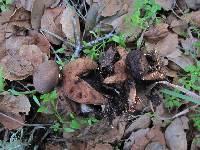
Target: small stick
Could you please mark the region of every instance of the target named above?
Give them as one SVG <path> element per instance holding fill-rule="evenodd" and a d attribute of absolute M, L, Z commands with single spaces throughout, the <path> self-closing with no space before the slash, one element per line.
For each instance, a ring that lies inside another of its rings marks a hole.
<path fill-rule="evenodd" d="M 89 47 L 94 45 L 95 44 L 110 38 L 114 36 L 115 35 L 112 31 L 111 33 L 107 34 L 103 37 L 98 38 L 95 40 L 88 43 L 87 44 L 87 45 L 82 48 L 86 47 Z"/>
<path fill-rule="evenodd" d="M 74 17 L 72 17 L 73 26 L 74 30 L 74 34 L 76 43 L 74 55 L 75 58 L 78 58 L 82 49 L 81 46 L 80 39 L 80 35 L 77 30 L 76 25 L 77 27 L 76 22 L 76 18 Z"/>
<path fill-rule="evenodd" d="M 188 90 L 183 87 L 176 85 L 170 83 L 166 81 L 158 81 L 160 82 L 156 82 L 156 84 L 161 83 L 159 84 L 164 84 L 171 87 L 178 89 L 178 90 L 183 92 L 188 95 L 194 98 L 195 99 L 200 100 L 200 96 L 195 93 Z"/>
<path fill-rule="evenodd" d="M 75 45 L 69 42 L 68 42 L 58 35 L 49 31 L 45 29 L 41 28 L 40 31 L 40 32 L 44 32 L 50 35 L 55 37 L 56 38 L 60 40 L 66 45 L 70 45 L 71 47 L 75 47 Z"/>

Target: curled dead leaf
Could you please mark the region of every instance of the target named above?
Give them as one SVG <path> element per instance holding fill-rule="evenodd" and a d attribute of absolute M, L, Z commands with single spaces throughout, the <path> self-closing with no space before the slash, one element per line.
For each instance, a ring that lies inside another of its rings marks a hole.
<path fill-rule="evenodd" d="M 114 64 L 114 75 L 113 75 L 109 77 L 105 78 L 103 82 L 106 84 L 109 84 L 122 82 L 126 80 L 127 79 L 127 75 L 125 69 L 126 71 L 126 64 L 125 62 L 127 54 L 128 54 L 125 49 L 121 47 L 117 47 L 117 50 L 121 58 L 121 59 Z"/>
<path fill-rule="evenodd" d="M 64 79 L 64 91 L 67 97 L 68 97 L 74 101 L 80 103 L 88 104 L 92 104 L 99 105 L 104 103 L 105 101 L 105 97 L 104 99 L 103 95 L 98 92 L 93 88 L 86 82 L 80 78 L 79 79 L 79 75 L 91 70 L 97 69 L 97 63 L 88 58 L 80 58 L 78 59 L 70 62 L 65 66 L 64 71 L 65 78 Z"/>
<path fill-rule="evenodd" d="M 57 85 L 59 78 L 59 71 L 58 67 L 54 61 L 50 60 L 39 65 L 34 72 L 33 77 L 33 83 L 36 90 L 40 93 L 44 93 L 49 92 Z"/>

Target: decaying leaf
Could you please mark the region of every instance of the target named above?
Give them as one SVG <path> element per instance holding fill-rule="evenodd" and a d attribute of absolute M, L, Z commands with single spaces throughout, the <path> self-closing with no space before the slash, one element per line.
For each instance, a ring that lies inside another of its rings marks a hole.
<path fill-rule="evenodd" d="M 62 27 L 60 23 L 60 18 L 64 9 L 63 7 L 59 7 L 55 8 L 51 9 L 52 8 L 45 9 L 44 13 L 41 20 L 41 28 L 44 29 L 48 30 L 48 31 L 57 35 L 61 37 L 63 37 Z M 45 33 L 45 34 L 50 42 L 56 45 L 62 44 L 60 43 L 62 42 L 53 36 L 47 33 Z"/>
<path fill-rule="evenodd" d="M 145 150 L 168 150 L 168 149 L 165 145 L 161 144 L 158 142 L 153 142 L 149 144 L 145 147 Z"/>
<path fill-rule="evenodd" d="M 167 11 L 173 8 L 174 5 L 175 7 L 175 2 L 172 0 L 155 0 L 156 3 L 160 5 L 163 9 L 167 10 Z"/>
<path fill-rule="evenodd" d="M 24 58 L 18 55 L 10 56 L 12 55 L 8 55 L 6 56 L 1 60 L 0 64 L 2 65 L 4 73 L 4 78 L 10 80 L 10 81 L 15 80 L 22 80 L 29 76 L 30 75 L 32 75 L 33 71 L 33 67 L 31 63 L 31 62 L 28 61 Z"/>
<path fill-rule="evenodd" d="M 149 115 L 143 115 L 141 116 L 132 122 L 125 131 L 124 135 L 127 135 L 131 133 L 136 130 L 141 129 L 143 129 L 148 128 L 151 122 L 151 119 Z"/>
<path fill-rule="evenodd" d="M 41 19 L 44 12 L 45 8 L 49 7 L 57 1 L 58 0 L 34 0 L 32 5 L 31 14 L 31 24 L 34 29 L 39 29 L 39 28 L 41 24 Z"/>
<path fill-rule="evenodd" d="M 28 98 L 24 95 L 17 96 L 13 96 L 6 92 L 5 92 L 0 95 L 0 110 L 4 115 L 0 114 L 1 122 L 6 128 L 11 129 L 16 129 L 22 126 L 23 120 L 23 119 L 20 114 L 21 113 L 25 113 L 25 115 L 28 115 L 31 106 Z"/>
<path fill-rule="evenodd" d="M 29 11 L 28 11 L 23 8 L 20 8 L 16 10 L 12 16 L 11 16 L 9 21 L 11 25 L 16 25 L 16 26 L 25 28 L 30 29 L 31 27 L 30 19 L 30 15 L 31 15 Z"/>
<path fill-rule="evenodd" d="M 200 0 L 185 0 L 186 3 L 188 7 L 192 9 L 196 9 L 200 8 Z"/>
<path fill-rule="evenodd" d="M 171 27 L 173 31 L 179 35 L 183 36 L 183 34 L 187 29 L 188 25 L 185 21 L 178 19 L 175 18 L 171 23 L 170 25 L 170 29 Z"/>
<path fill-rule="evenodd" d="M 40 50 L 38 46 L 34 45 L 24 45 L 20 48 L 19 53 L 19 55 L 28 61 L 31 62 L 31 63 L 34 68 L 34 69 L 40 64 L 44 61 L 44 57 L 45 57 L 41 50 Z"/>
<path fill-rule="evenodd" d="M 156 42 L 167 36 L 169 33 L 168 28 L 168 24 L 161 23 L 154 27 L 152 27 L 147 31 L 144 33 L 144 38 L 151 42 L 151 41 Z"/>
<path fill-rule="evenodd" d="M 105 144 L 107 143 L 103 144 L 97 144 L 94 146 L 87 147 L 87 149 L 85 150 L 103 150 L 101 149 L 106 150 L 114 150 L 112 146 L 109 144 Z"/>
<path fill-rule="evenodd" d="M 182 53 L 178 48 L 178 36 L 177 34 L 169 33 L 168 36 L 167 36 L 163 39 L 158 42 L 155 46 L 155 49 L 161 56 L 169 58 L 169 57 L 171 58 L 175 58 L 181 55 Z"/>
<path fill-rule="evenodd" d="M 123 136 L 126 124 L 123 117 L 118 117 L 113 120 L 112 125 L 108 125 L 110 124 L 105 120 L 102 120 L 102 121 L 92 126 L 89 126 L 80 132 L 82 133 L 77 136 L 81 141 L 82 141 L 94 143 L 113 143 L 119 141 Z"/>
<path fill-rule="evenodd" d="M 62 29 L 64 33 L 67 38 L 73 41 L 75 41 L 75 31 L 78 37 L 79 35 L 80 37 L 80 26 L 78 17 L 75 10 L 71 7 L 67 6 L 66 7 L 63 11 L 61 16 L 60 23 L 62 25 Z"/>
<path fill-rule="evenodd" d="M 187 150 L 187 143 L 186 134 L 184 130 L 185 129 L 185 125 L 183 125 L 188 123 L 184 121 L 181 121 L 186 117 L 180 117 L 182 118 L 178 118 L 173 121 L 167 128 L 165 132 L 165 136 L 167 145 L 170 149 L 183 150 Z"/>
<path fill-rule="evenodd" d="M 33 77 L 33 83 L 36 90 L 40 93 L 44 93 L 49 92 L 57 85 L 59 78 L 59 71 L 58 67 L 54 61 L 50 60 L 39 65 L 34 72 Z"/>
<path fill-rule="evenodd" d="M 87 72 L 88 71 L 92 70 L 97 69 L 97 65 L 95 62 L 88 58 L 80 58 L 78 59 L 70 62 L 65 66 L 64 71 L 65 78 L 64 79 L 64 89 L 66 96 L 73 100 L 74 101 L 80 103 L 89 104 L 93 104 L 97 105 L 102 104 L 105 102 L 105 97 L 104 99 L 103 95 L 98 92 L 93 88 L 86 82 L 78 77 L 80 75 Z"/>
<path fill-rule="evenodd" d="M 196 12 L 191 12 L 187 14 L 182 16 L 181 18 L 187 22 L 188 23 L 190 23 L 199 27 L 200 27 L 200 11 L 194 11 Z"/>
<path fill-rule="evenodd" d="M 145 148 L 149 142 L 157 142 L 163 145 L 165 145 L 165 141 L 164 134 L 162 133 L 160 128 L 155 126 L 155 127 L 150 128 L 152 129 L 147 128 L 145 129 L 141 129 L 135 132 L 132 132 L 132 133 L 129 138 L 125 140 L 124 148 L 122 149 L 126 150 L 130 150 L 128 149 L 134 150 L 138 150 L 145 149 Z"/>
<path fill-rule="evenodd" d="M 118 47 L 117 46 L 117 50 L 121 58 L 121 59 L 114 64 L 114 75 L 113 75 L 109 77 L 105 78 L 103 82 L 107 84 L 118 83 L 125 81 L 127 79 L 127 75 L 125 71 L 126 69 L 126 64 L 125 62 L 127 54 L 128 54 L 124 48 Z"/>

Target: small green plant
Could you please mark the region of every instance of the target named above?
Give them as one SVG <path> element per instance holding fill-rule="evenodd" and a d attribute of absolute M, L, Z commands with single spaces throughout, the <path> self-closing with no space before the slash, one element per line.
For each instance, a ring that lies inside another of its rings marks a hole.
<path fill-rule="evenodd" d="M 111 41 L 113 41 L 119 44 L 119 46 L 126 48 L 124 47 L 126 47 L 125 38 L 123 35 L 114 35 L 111 39 Z"/>
<path fill-rule="evenodd" d="M 13 1 L 14 0 L 0 0 L 0 7 L 1 11 L 7 11 L 9 9 L 9 5 L 11 5 Z"/>
<path fill-rule="evenodd" d="M 3 69 L 0 65 L 0 92 L 3 92 L 4 90 L 5 82 L 4 84 L 5 80 L 3 76 Z"/>
<path fill-rule="evenodd" d="M 200 63 L 198 60 L 196 67 L 195 65 L 191 65 L 187 67 L 184 69 L 186 73 L 184 76 L 179 79 L 179 83 L 182 84 L 183 87 L 195 93 L 200 92 Z M 180 91 L 176 89 L 175 90 L 171 90 L 165 89 L 161 91 L 164 93 L 165 103 L 165 107 L 170 108 L 170 109 L 176 107 L 176 108 L 180 107 L 182 103 L 181 100 L 181 99 L 186 101 L 189 102 L 200 105 L 200 101 L 196 99 L 191 96 L 188 96 L 184 94 Z M 197 111 L 194 114 L 190 115 L 190 118 L 194 124 L 194 127 L 198 130 L 200 131 L 200 109 L 196 107 L 195 111 Z"/>
<path fill-rule="evenodd" d="M 150 20 L 154 20 L 156 17 L 157 11 L 161 10 L 161 8 L 157 3 L 156 5 L 155 0 L 146 0 L 140 1 L 142 0 L 136 0 L 134 4 L 134 10 L 130 18 L 130 22 L 133 27 L 139 27 L 143 29 L 147 28 L 148 26 L 149 28 L 149 22 Z"/>
<path fill-rule="evenodd" d="M 182 104 L 181 100 L 174 96 L 166 94 L 164 94 L 164 100 L 165 98 L 164 105 L 165 107 L 169 109 L 178 108 L 182 105 Z"/>

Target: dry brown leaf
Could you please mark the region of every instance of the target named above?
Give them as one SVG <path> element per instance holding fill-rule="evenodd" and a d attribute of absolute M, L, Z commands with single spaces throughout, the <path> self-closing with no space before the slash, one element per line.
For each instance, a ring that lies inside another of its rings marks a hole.
<path fill-rule="evenodd" d="M 48 30 L 48 31 L 57 35 L 61 37 L 63 37 L 62 27 L 60 23 L 60 17 L 64 9 L 63 7 L 58 7 L 56 8 L 51 9 L 49 8 L 50 9 L 45 9 L 44 13 L 41 20 L 41 28 L 44 29 Z M 53 36 L 47 33 L 45 33 L 46 36 L 50 42 L 56 45 L 62 44 L 60 43 L 62 42 Z"/>
<path fill-rule="evenodd" d="M 124 149 L 125 150 L 131 149 L 132 150 L 140 150 L 145 149 L 145 148 L 149 142 L 157 142 L 163 145 L 165 145 L 165 141 L 164 134 L 162 133 L 160 128 L 155 126 L 150 129 L 148 128 L 144 129 L 141 129 L 137 131 L 132 133 L 129 138 L 125 140 Z"/>
<path fill-rule="evenodd" d="M 170 149 L 177 150 L 187 150 L 187 143 L 186 134 L 184 130 L 185 129 L 184 126 L 185 126 L 182 121 L 182 117 L 180 118 L 178 118 L 173 121 L 167 128 L 165 132 L 165 136 L 167 145 Z"/>
<path fill-rule="evenodd" d="M 46 37 L 36 31 L 32 30 L 29 32 L 29 36 L 33 37 L 33 42 L 30 44 L 34 44 L 38 46 L 42 52 L 47 54 L 49 57 L 50 53 L 50 46 L 51 46 L 49 42 L 46 38 Z"/>
<path fill-rule="evenodd" d="M 182 36 L 183 34 L 187 29 L 188 25 L 185 21 L 176 19 L 175 19 L 171 22 L 170 26 L 175 33 L 177 33 L 177 34 Z"/>
<path fill-rule="evenodd" d="M 183 48 L 186 52 L 188 52 L 192 54 L 195 54 L 200 55 L 200 53 L 198 53 L 197 49 L 194 45 L 194 42 L 195 44 L 198 40 L 198 39 L 193 37 L 189 37 L 189 38 L 184 39 L 186 40 L 182 39 L 181 42 L 181 44 Z"/>
<path fill-rule="evenodd" d="M 71 7 L 67 6 L 66 7 L 63 11 L 62 15 L 61 16 L 60 23 L 62 26 L 62 30 L 67 38 L 73 41 L 75 41 L 75 30 L 78 37 L 79 35 L 80 37 L 80 25 L 78 17 L 75 10 Z"/>
<path fill-rule="evenodd" d="M 48 8 L 49 7 L 57 1 L 58 0 L 34 0 L 32 5 L 31 14 L 31 22 L 32 28 L 37 29 L 39 29 L 41 24 L 41 19 L 44 12 L 45 8 Z"/>
<path fill-rule="evenodd" d="M 54 61 L 50 60 L 39 65 L 34 72 L 33 77 L 33 84 L 36 90 L 40 93 L 44 93 L 49 92 L 57 85 L 59 78 L 59 70 L 57 65 Z"/>
<path fill-rule="evenodd" d="M 91 146 L 86 148 L 86 150 L 113 150 L 113 147 L 109 144 L 97 144 L 93 147 Z"/>
<path fill-rule="evenodd" d="M 125 62 L 127 54 L 128 54 L 125 49 L 121 47 L 117 47 L 117 50 L 121 58 L 121 59 L 114 64 L 114 75 L 113 75 L 109 77 L 105 78 L 103 82 L 106 84 L 109 84 L 122 82 L 126 80 L 127 79 L 127 75 L 125 69 L 126 71 L 126 62 Z"/>
<path fill-rule="evenodd" d="M 40 50 L 38 46 L 34 45 L 24 45 L 20 48 L 19 53 L 19 55 L 28 61 L 31 62 L 31 63 L 34 68 L 34 69 L 40 64 L 43 62 L 45 57 L 41 50 Z"/>
<path fill-rule="evenodd" d="M 153 142 L 149 144 L 145 147 L 145 150 L 168 150 L 168 149 L 165 145 L 161 144 L 158 142 Z"/>
<path fill-rule="evenodd" d="M 188 23 L 190 23 L 199 27 L 200 27 L 200 11 L 194 11 L 196 12 L 191 12 L 185 15 L 183 15 L 183 17 L 180 17 Z"/>
<path fill-rule="evenodd" d="M 17 27 L 21 27 L 29 29 L 31 28 L 30 19 L 30 17 L 31 13 L 23 8 L 20 8 L 15 11 L 15 12 L 10 18 L 9 22 L 11 22 L 8 24 L 19 26 Z"/>
<path fill-rule="evenodd" d="M 8 55 L 6 56 L 1 60 L 0 64 L 2 65 L 5 79 L 7 79 L 11 81 L 14 80 L 22 80 L 29 76 L 30 75 L 32 75 L 33 71 L 33 67 L 31 63 L 31 62 L 28 61 L 22 57 L 18 55 L 10 56 L 12 55 Z"/>
<path fill-rule="evenodd" d="M 124 2 L 123 4 L 124 0 L 105 0 L 101 2 L 104 4 L 101 4 L 103 8 L 104 9 L 99 11 L 102 11 L 101 14 L 103 17 L 113 16 L 114 15 L 120 10 L 121 10 L 124 4 Z"/>
<path fill-rule="evenodd" d="M 162 39 L 168 35 L 169 33 L 168 28 L 168 24 L 162 23 L 160 24 L 159 24 L 155 26 L 150 28 L 149 30 L 144 33 L 144 38 L 151 42 L 156 42 Z"/>
<path fill-rule="evenodd" d="M 9 50 L 9 54 L 10 54 L 14 55 L 18 53 L 19 49 L 23 46 L 21 45 L 28 45 L 32 43 L 33 39 L 32 37 L 26 36 L 11 36 L 10 38 L 6 39 L 6 49 Z"/>
<path fill-rule="evenodd" d="M 97 143 L 113 143 L 119 141 L 120 141 L 123 136 L 126 124 L 123 117 L 117 117 L 112 121 L 112 125 L 111 125 L 107 122 L 109 121 L 103 120 L 100 122 L 91 126 L 86 127 L 85 129 L 81 131 L 81 134 L 76 137 L 82 141 L 88 142 L 96 144 Z"/>
<path fill-rule="evenodd" d="M 188 7 L 192 9 L 196 9 L 200 8 L 200 0 L 185 0 L 186 3 Z"/>
<path fill-rule="evenodd" d="M 191 56 L 182 54 L 180 56 L 173 58 L 169 58 L 171 57 L 167 58 L 179 66 L 183 69 L 184 69 L 188 66 L 190 65 L 194 65 L 194 60 Z"/>
<path fill-rule="evenodd" d="M 130 125 L 125 131 L 124 135 L 127 135 L 136 130 L 141 129 L 148 128 L 151 122 L 151 119 L 149 115 L 143 115 L 141 116 L 132 122 Z"/>
<path fill-rule="evenodd" d="M 86 82 L 78 77 L 80 75 L 88 71 L 93 70 L 97 68 L 97 63 L 88 58 L 80 58 L 78 59 L 70 62 L 65 66 L 64 71 L 65 78 L 64 79 L 64 89 L 66 96 L 73 100 L 74 101 L 80 103 L 88 104 L 92 104 L 99 105 L 104 103 L 105 101 L 105 97 L 104 99 L 103 95 L 98 92 L 93 88 Z"/>
<path fill-rule="evenodd" d="M 175 58 L 181 55 L 183 53 L 177 48 L 178 46 L 178 36 L 177 34 L 169 33 L 165 38 L 159 41 L 158 42 L 155 46 L 155 49 L 161 56 L 169 58 Z"/>
<path fill-rule="evenodd" d="M 23 119 L 20 113 L 25 113 L 25 115 L 28 115 L 31 106 L 28 98 L 24 95 L 17 96 L 13 96 L 6 92 L 2 93 L 1 92 L 0 99 L 0 112 L 1 110 L 2 114 L 0 114 L 0 119 L 2 124 L 7 128 L 11 130 L 12 129 L 16 129 L 22 126 L 23 126 Z"/>
<path fill-rule="evenodd" d="M 155 0 L 156 3 L 160 5 L 163 9 L 168 11 L 168 10 L 172 9 L 172 8 L 175 4 L 176 3 L 172 0 Z"/>

